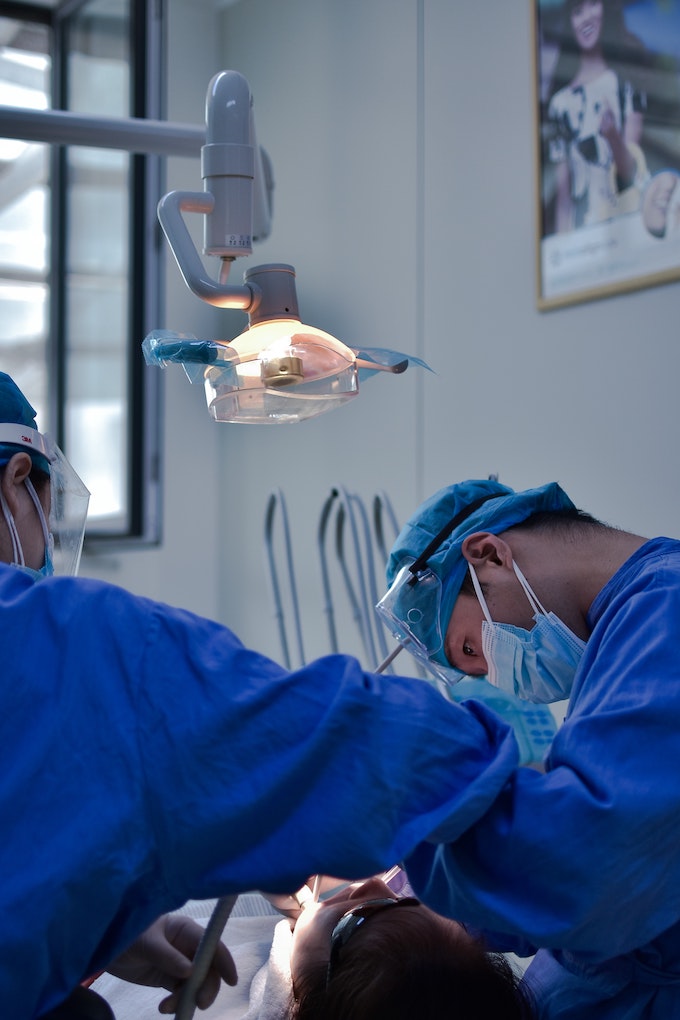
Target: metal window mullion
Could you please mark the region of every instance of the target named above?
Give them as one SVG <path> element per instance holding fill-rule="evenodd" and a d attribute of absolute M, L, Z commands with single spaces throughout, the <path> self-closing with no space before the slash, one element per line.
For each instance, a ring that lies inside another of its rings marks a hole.
<path fill-rule="evenodd" d="M 50 265 L 49 284 L 50 290 L 48 334 L 47 339 L 48 385 L 51 428 L 59 444 L 63 446 L 65 436 L 67 359 L 66 340 L 66 275 L 68 242 L 67 229 L 68 220 L 67 203 L 68 149 L 62 145 L 50 145 Z M 52 29 L 51 106 L 58 109 L 62 108 L 66 89 L 64 51 L 64 23 L 55 18 Z"/>
<path fill-rule="evenodd" d="M 160 394 L 156 381 L 145 369 L 140 348 L 140 340 L 160 319 L 160 265 L 159 236 L 156 209 L 162 175 L 160 158 L 156 156 L 132 155 L 130 163 L 131 186 L 129 274 L 130 318 L 128 359 L 129 387 L 132 414 L 128 437 L 131 528 L 134 533 L 143 534 L 158 530 L 160 501 L 158 466 L 160 454 L 160 425 L 157 400 Z M 130 117 L 155 118 L 160 116 L 158 75 L 160 71 L 161 8 L 151 3 L 133 3 L 129 22 L 132 84 Z"/>
<path fill-rule="evenodd" d="M 128 497 L 129 531 L 140 534 L 143 527 L 144 490 L 144 448 L 146 440 L 143 430 L 145 391 L 139 356 L 139 340 L 143 336 L 145 255 L 144 246 L 144 195 L 145 157 L 131 154 L 129 158 L 128 173 L 130 200 L 128 206 L 127 346 L 126 351 L 128 417 L 127 421 L 126 458 Z M 130 107 L 127 112 L 129 117 L 143 117 L 145 113 L 144 66 L 147 44 L 147 37 L 145 13 L 146 3 L 134 3 L 128 0 L 128 42 L 130 89 Z"/>
<path fill-rule="evenodd" d="M 145 161 L 144 190 L 144 222 L 143 249 L 145 253 L 144 280 L 144 321 L 141 336 L 145 336 L 162 320 L 164 307 L 163 239 L 156 211 L 158 196 L 164 193 L 166 161 L 157 155 L 147 155 Z M 162 385 L 160 374 L 146 372 L 138 343 L 135 356 L 143 377 L 145 389 L 144 419 L 141 423 L 144 437 L 144 454 L 145 496 L 143 532 L 161 538 L 162 508 Z M 145 56 L 145 116 L 159 120 L 164 116 L 164 34 L 166 23 L 164 15 L 164 0 L 149 0 L 143 5 L 147 22 Z"/>

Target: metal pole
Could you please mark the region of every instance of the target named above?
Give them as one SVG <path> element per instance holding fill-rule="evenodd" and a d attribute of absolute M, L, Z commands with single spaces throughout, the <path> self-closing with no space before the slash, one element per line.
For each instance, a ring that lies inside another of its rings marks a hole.
<path fill-rule="evenodd" d="M 120 149 L 130 152 L 171 156 L 199 157 L 201 148 L 205 143 L 205 127 L 196 127 L 163 121 L 129 118 L 95 118 L 63 111 L 38 111 L 22 108 L 0 106 L 0 137 L 59 145 L 77 145 L 97 148 Z"/>

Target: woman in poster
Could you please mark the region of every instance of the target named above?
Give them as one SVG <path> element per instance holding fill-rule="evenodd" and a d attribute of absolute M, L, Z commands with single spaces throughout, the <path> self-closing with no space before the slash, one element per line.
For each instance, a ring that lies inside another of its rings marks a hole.
<path fill-rule="evenodd" d="M 554 232 L 560 233 L 585 225 L 597 223 L 638 207 L 640 190 L 648 176 L 645 158 L 640 146 L 647 95 L 635 81 L 635 71 L 644 65 L 644 48 L 638 38 L 627 30 L 618 0 L 564 0 L 565 26 L 564 35 L 549 94 L 548 115 L 548 159 L 555 167 Z"/>

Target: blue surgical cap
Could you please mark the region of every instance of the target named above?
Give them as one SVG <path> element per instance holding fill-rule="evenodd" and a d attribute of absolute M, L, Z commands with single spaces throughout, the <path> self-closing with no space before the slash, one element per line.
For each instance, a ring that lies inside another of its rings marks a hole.
<path fill-rule="evenodd" d="M 37 430 L 36 421 L 36 412 L 14 381 L 8 374 L 0 372 L 0 422 L 12 423 L 29 427 Z M 27 452 L 25 447 L 8 443 L 0 443 L 0 467 L 4 467 L 15 453 L 23 451 Z M 28 451 L 35 466 L 49 475 L 49 465 L 47 459 L 41 454 L 36 451 Z"/>
<path fill-rule="evenodd" d="M 496 535 L 524 521 L 536 512 L 575 509 L 574 504 L 557 483 L 553 482 L 540 487 L 518 492 L 495 480 L 467 480 L 442 488 L 420 506 L 403 527 L 390 553 L 386 570 L 388 588 L 402 567 L 418 559 L 427 547 L 450 522 L 474 503 L 484 499 L 441 543 L 427 559 L 427 565 L 440 579 L 442 586 L 439 621 L 442 635 L 446 632 L 451 615 L 468 567 L 460 549 L 466 537 L 482 530 Z"/>

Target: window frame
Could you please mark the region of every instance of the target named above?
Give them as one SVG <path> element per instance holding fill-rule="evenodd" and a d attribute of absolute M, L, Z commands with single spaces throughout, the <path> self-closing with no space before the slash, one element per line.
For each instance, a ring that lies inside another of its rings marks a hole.
<path fill-rule="evenodd" d="M 86 531 L 85 552 L 109 551 L 117 547 L 160 544 L 162 537 L 162 386 L 159 373 L 147 371 L 141 351 L 141 339 L 164 320 L 163 244 L 155 207 L 164 190 L 165 158 L 156 152 L 138 152 L 130 141 L 129 200 L 127 335 L 125 341 L 128 416 L 125 458 L 127 500 L 120 529 L 90 525 Z M 60 142 L 58 123 L 50 144 L 50 215 L 49 294 L 47 341 L 47 385 L 49 417 L 45 430 L 51 432 L 68 457 L 66 431 L 68 342 L 66 312 L 67 289 L 66 250 L 69 227 L 67 205 L 68 174 L 66 168 L 70 141 Z M 130 81 L 130 118 L 160 120 L 163 116 L 164 24 L 162 0 L 131 0 L 129 25 Z M 52 8 L 0 0 L 0 16 L 47 25 L 51 39 L 51 108 L 41 112 L 44 117 L 66 110 L 69 20 L 86 6 L 89 0 L 65 0 Z M 86 128 L 78 138 L 77 146 L 126 149 L 121 144 L 105 146 L 103 129 L 89 136 Z M 106 119 L 92 118 L 94 127 L 106 128 Z"/>

